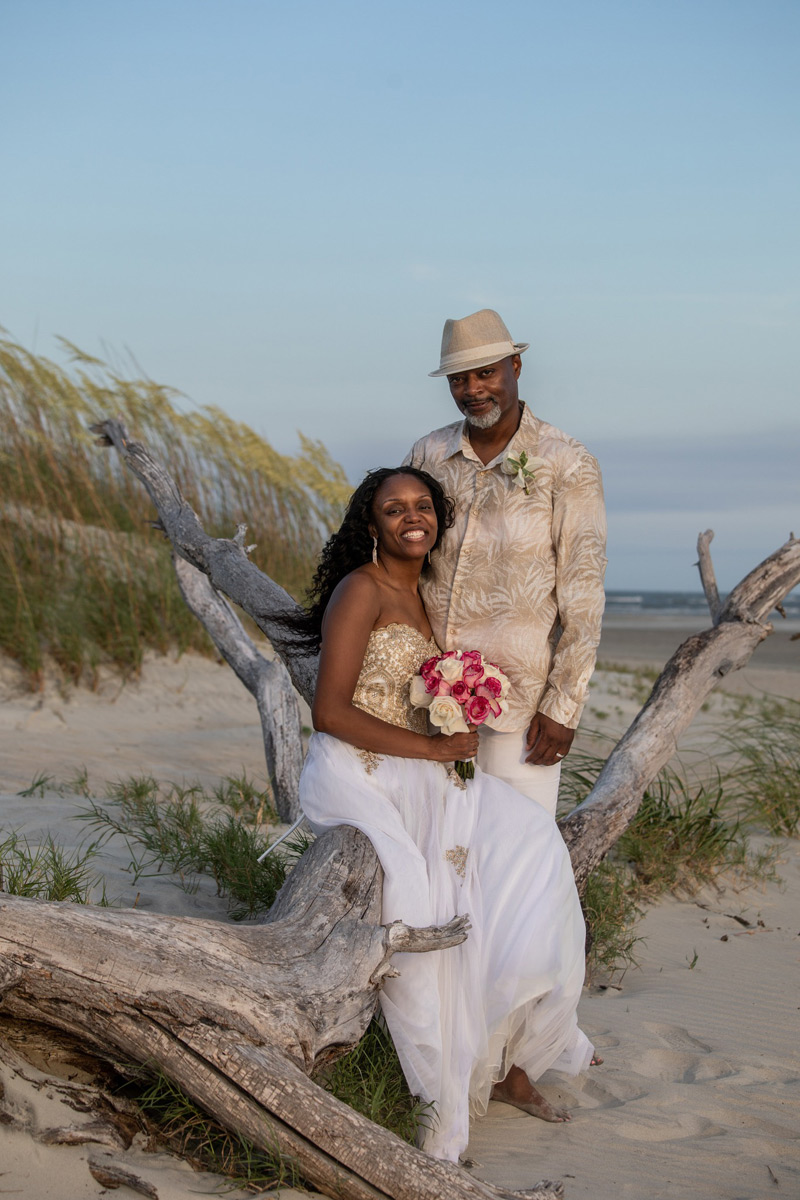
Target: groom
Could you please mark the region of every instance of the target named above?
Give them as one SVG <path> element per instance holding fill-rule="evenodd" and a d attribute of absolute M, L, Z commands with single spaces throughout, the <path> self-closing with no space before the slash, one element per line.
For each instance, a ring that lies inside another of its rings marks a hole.
<path fill-rule="evenodd" d="M 455 524 L 445 535 L 420 586 L 436 640 L 442 649 L 477 649 L 504 670 L 512 683 L 508 709 L 494 728 L 482 727 L 477 761 L 483 770 L 502 778 L 555 814 L 561 761 L 569 751 L 585 700 L 594 666 L 604 604 L 605 522 L 601 477 L 595 458 L 577 441 L 534 415 L 517 393 L 525 343 L 514 343 L 498 313 L 485 309 L 459 320 L 445 321 L 440 366 L 431 376 L 447 376 L 451 394 L 465 419 L 435 431 L 416 442 L 405 461 L 432 474 L 455 501 Z"/>

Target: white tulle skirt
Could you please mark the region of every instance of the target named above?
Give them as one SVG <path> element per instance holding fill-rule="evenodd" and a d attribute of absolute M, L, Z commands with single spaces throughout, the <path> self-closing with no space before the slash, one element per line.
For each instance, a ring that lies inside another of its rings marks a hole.
<path fill-rule="evenodd" d="M 589 1065 L 593 1048 L 577 1025 L 576 1011 L 584 976 L 584 924 L 566 846 L 551 816 L 497 778 L 479 772 L 463 791 L 440 763 L 384 756 L 365 762 L 358 751 L 328 734 L 314 733 L 301 778 L 301 804 L 316 833 L 343 823 L 360 828 L 371 840 L 384 871 L 383 920 L 422 926 L 445 923 L 457 914 L 469 914 L 472 928 L 464 944 L 443 951 L 396 955 L 392 963 L 401 975 L 386 980 L 381 995 L 382 1009 L 412 1093 L 435 1106 L 422 1148 L 438 1157 L 455 1161 L 467 1145 L 469 1116 L 485 1114 L 492 1084 L 503 1078 L 512 1064 L 521 1067 L 533 1082 L 550 1068 L 576 1075 Z"/>

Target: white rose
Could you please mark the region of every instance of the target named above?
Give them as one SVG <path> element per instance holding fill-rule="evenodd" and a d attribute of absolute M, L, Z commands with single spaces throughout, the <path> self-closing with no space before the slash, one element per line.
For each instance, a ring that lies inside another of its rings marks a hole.
<path fill-rule="evenodd" d="M 463 675 L 463 663 L 461 659 L 456 657 L 452 657 L 441 660 L 438 664 L 437 669 L 439 673 L 445 681 L 451 684 L 462 679 Z"/>
<path fill-rule="evenodd" d="M 464 720 L 462 707 L 451 697 L 436 697 L 432 702 L 428 710 L 431 724 L 441 728 L 442 733 L 448 736 L 458 732 L 468 732 L 468 726 Z"/>
<path fill-rule="evenodd" d="M 420 675 L 416 675 L 411 678 L 409 693 L 410 702 L 415 708 L 429 707 L 433 698 L 433 694 L 427 691 L 424 681 Z"/>
<path fill-rule="evenodd" d="M 525 466 L 528 471 L 534 473 L 542 468 L 546 465 L 546 460 L 540 457 L 532 457 L 527 459 Z"/>

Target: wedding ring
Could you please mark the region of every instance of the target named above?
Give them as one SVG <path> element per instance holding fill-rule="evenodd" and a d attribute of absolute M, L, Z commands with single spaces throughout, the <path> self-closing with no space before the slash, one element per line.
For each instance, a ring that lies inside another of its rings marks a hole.
<path fill-rule="evenodd" d="M 562 758 L 566 756 L 562 753 L 556 752 L 556 757 L 558 758 Z"/>

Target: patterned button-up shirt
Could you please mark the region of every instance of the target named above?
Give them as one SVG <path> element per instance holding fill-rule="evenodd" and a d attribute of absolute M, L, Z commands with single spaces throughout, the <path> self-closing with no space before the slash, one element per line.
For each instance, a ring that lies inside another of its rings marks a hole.
<path fill-rule="evenodd" d="M 455 524 L 444 536 L 429 571 L 422 574 L 421 589 L 436 640 L 443 649 L 478 649 L 507 673 L 512 684 L 508 711 L 495 726 L 505 732 L 526 727 L 537 710 L 571 729 L 577 727 L 594 667 L 604 604 L 605 537 L 606 529 L 601 478 L 597 462 L 579 442 L 537 418 L 524 405 L 520 426 L 505 450 L 485 466 L 472 448 L 464 421 L 436 430 L 416 443 L 405 461 L 432 474 L 455 501 Z M 525 490 L 500 468 L 507 454 L 518 460 L 521 451 L 544 460 Z"/>

